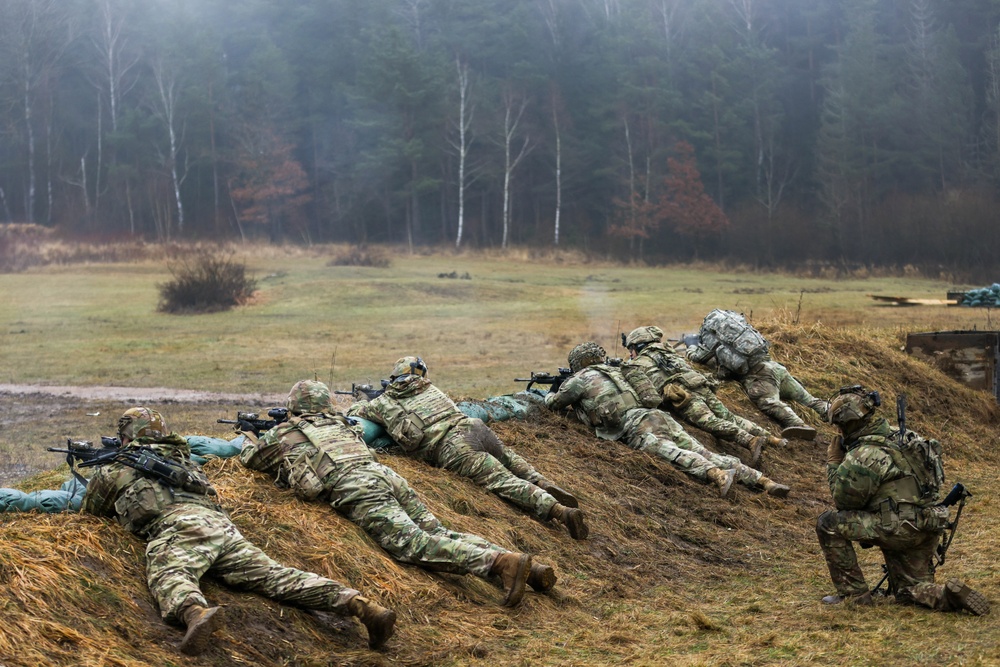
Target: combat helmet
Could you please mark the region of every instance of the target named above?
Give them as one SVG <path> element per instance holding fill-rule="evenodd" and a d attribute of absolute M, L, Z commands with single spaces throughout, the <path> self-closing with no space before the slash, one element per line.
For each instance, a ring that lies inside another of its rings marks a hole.
<path fill-rule="evenodd" d="M 410 356 L 405 356 L 396 362 L 390 374 L 391 379 L 406 375 L 418 375 L 422 377 L 426 377 L 429 369 L 420 357 Z"/>
<path fill-rule="evenodd" d="M 135 407 L 127 410 L 119 419 L 117 424 L 119 437 L 123 440 L 134 440 L 141 437 L 159 438 L 169 434 L 162 416 L 158 411 L 143 407 Z"/>
<path fill-rule="evenodd" d="M 831 401 L 827 415 L 830 423 L 842 427 L 852 423 L 865 422 L 871 418 L 875 411 L 881 404 L 881 399 L 877 391 L 866 391 L 862 385 L 851 385 L 853 386 L 842 387 L 839 392 Z"/>
<path fill-rule="evenodd" d="M 663 337 L 663 332 L 659 327 L 653 326 L 644 326 L 632 330 L 627 336 L 623 336 L 624 346 L 628 349 L 635 347 L 644 346 L 650 343 L 657 343 L 661 341 Z"/>
<path fill-rule="evenodd" d="M 314 414 L 332 411 L 333 407 L 329 388 L 325 383 L 315 380 L 302 380 L 294 384 L 286 400 L 286 408 L 294 415 L 306 414 Z"/>
<path fill-rule="evenodd" d="M 574 373 L 591 365 L 601 363 L 606 359 L 606 350 L 595 342 L 589 341 L 576 346 L 571 351 L 568 356 L 568 361 L 571 369 Z"/>

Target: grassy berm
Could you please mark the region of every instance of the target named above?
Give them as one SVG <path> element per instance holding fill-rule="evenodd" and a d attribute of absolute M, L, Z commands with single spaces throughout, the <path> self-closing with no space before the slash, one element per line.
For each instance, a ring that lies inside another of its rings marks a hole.
<path fill-rule="evenodd" d="M 207 468 L 241 531 L 277 559 L 351 584 L 399 613 L 397 633 L 382 654 L 366 650 L 364 629 L 353 620 L 302 611 L 228 589 L 206 577 L 204 588 L 210 600 L 226 606 L 228 623 L 205 655 L 188 659 L 175 649 L 182 633 L 161 621 L 144 584 L 143 545 L 113 523 L 83 515 L 10 515 L 0 518 L 0 661 L 6 667 L 48 665 L 530 665 L 994 665 L 1000 663 L 1000 612 L 987 617 L 939 613 L 880 600 L 873 609 L 823 608 L 818 598 L 833 591 L 814 534 L 815 518 L 828 506 L 823 445 L 799 442 L 765 453 L 764 472 L 794 488 L 787 502 L 739 487 L 731 499 L 718 499 L 709 487 L 681 474 L 667 464 L 617 444 L 600 442 L 581 426 L 557 415 L 537 414 L 525 422 L 497 423 L 498 434 L 556 482 L 578 494 L 592 526 L 590 540 L 575 543 L 562 529 L 536 521 L 462 479 L 399 456 L 385 455 L 382 460 L 405 476 L 439 517 L 456 529 L 477 533 L 557 567 L 559 582 L 551 594 L 528 593 L 518 609 L 501 608 L 501 589 L 475 578 L 432 574 L 393 562 L 358 529 L 325 506 L 305 504 L 233 461 L 212 461 Z M 841 385 L 860 380 L 881 391 L 889 407 L 900 390 L 909 394 L 909 426 L 944 443 L 949 484 L 961 480 L 976 494 L 964 511 L 960 532 L 937 578 L 960 577 L 1000 603 L 1000 578 L 996 566 L 997 463 L 996 440 L 1000 411 L 989 395 L 964 388 L 902 352 L 897 333 L 858 329 L 847 330 L 758 322 L 778 357 L 818 395 L 828 395 Z M 720 395 L 742 414 L 760 421 L 761 417 L 732 386 Z M 871 584 L 880 578 L 879 557 L 875 549 L 859 552 Z M 165 417 L 184 424 L 195 407 L 175 404 L 164 407 Z M 54 487 L 64 476 L 49 475 L 29 481 L 24 488 Z M 828 437 L 833 431 L 808 417 Z"/>

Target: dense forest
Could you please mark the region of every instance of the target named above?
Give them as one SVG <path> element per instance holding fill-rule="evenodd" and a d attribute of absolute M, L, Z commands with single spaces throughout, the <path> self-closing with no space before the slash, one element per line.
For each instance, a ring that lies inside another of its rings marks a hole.
<path fill-rule="evenodd" d="M 761 265 L 788 265 L 812 260 L 896 266 L 995 268 L 1000 235 L 996 212 L 1000 174 L 1000 8 L 998 0 L 222 0 L 3 0 L 0 4 L 0 222 L 36 222 L 82 238 L 104 239 L 133 234 L 157 239 L 214 238 L 450 245 L 456 247 L 563 246 L 650 260 L 731 258 Z"/>

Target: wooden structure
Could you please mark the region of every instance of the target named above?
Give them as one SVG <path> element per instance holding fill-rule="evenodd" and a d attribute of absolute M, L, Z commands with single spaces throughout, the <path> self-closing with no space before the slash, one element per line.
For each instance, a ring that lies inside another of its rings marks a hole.
<path fill-rule="evenodd" d="M 950 377 L 972 388 L 990 391 L 1000 403 L 1000 380 L 997 375 L 1000 370 L 1000 331 L 944 331 L 908 334 L 905 349 L 907 353 L 932 363 Z"/>

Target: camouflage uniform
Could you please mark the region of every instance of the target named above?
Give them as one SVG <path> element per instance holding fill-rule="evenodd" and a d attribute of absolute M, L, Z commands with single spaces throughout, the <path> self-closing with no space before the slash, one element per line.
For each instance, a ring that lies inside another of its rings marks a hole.
<path fill-rule="evenodd" d="M 843 461 L 827 463 L 827 477 L 836 509 L 822 513 L 817 522 L 817 535 L 838 595 L 824 598 L 824 602 L 835 603 L 843 599 L 867 601 L 868 586 L 858 564 L 852 541 L 881 548 L 888 569 L 890 590 L 894 590 L 896 602 L 916 604 L 943 611 L 971 608 L 953 594 L 963 585 L 954 580 L 947 585 L 934 584 L 933 559 L 943 531 L 948 523 L 948 508 L 936 506 L 936 498 L 922 498 L 916 481 L 918 474 L 899 450 L 898 434 L 883 418 L 853 422 L 857 427 L 853 432 L 845 433 Z M 988 612 L 988 604 L 979 596 L 978 600 Z"/>
<path fill-rule="evenodd" d="M 666 398 L 660 406 L 680 416 L 688 423 L 722 440 L 733 441 L 742 446 L 749 447 L 755 436 L 770 436 L 769 432 L 762 427 L 731 412 L 715 395 L 711 381 L 701 373 L 693 369 L 683 357 L 658 342 L 652 342 L 642 347 L 637 356 L 624 364 L 625 368 L 635 367 L 643 370 L 657 392 L 665 396 L 665 390 L 676 397 Z"/>
<path fill-rule="evenodd" d="M 540 520 L 548 519 L 558 500 L 537 485 L 546 483 L 545 478 L 521 457 L 500 442 L 496 435 L 480 420 L 463 414 L 446 395 L 421 376 L 409 374 L 397 377 L 387 385 L 384 393 L 370 401 L 354 404 L 347 414 L 361 417 L 382 425 L 393 439 L 410 456 L 449 470 L 472 481 L 525 510 Z"/>
<path fill-rule="evenodd" d="M 771 359 L 767 359 L 751 369 L 747 374 L 736 378 L 752 402 L 762 411 L 784 428 L 795 427 L 805 427 L 805 422 L 783 401 L 791 401 L 810 408 L 822 419 L 826 419 L 829 406 L 827 401 L 813 397 L 797 379 L 793 377 L 783 365 Z"/>
<path fill-rule="evenodd" d="M 741 463 L 736 457 L 711 452 L 684 431 L 682 427 L 666 413 L 661 410 L 641 407 L 638 395 L 618 368 L 603 364 L 595 364 L 578 371 L 561 385 L 557 392 L 546 394 L 545 403 L 553 411 L 572 407 L 579 420 L 594 427 L 598 437 L 607 440 L 618 440 L 635 449 L 659 456 L 665 459 L 686 473 L 701 480 L 707 480 L 712 469 L 731 469 L 736 471 L 736 480 L 749 486 L 757 486 L 762 478 L 762 473 Z"/>
<path fill-rule="evenodd" d="M 333 509 L 360 527 L 395 559 L 431 570 L 487 577 L 495 560 L 507 551 L 478 536 L 451 531 L 444 527 L 419 499 L 404 479 L 393 470 L 377 462 L 373 454 L 340 414 L 321 413 L 296 416 L 265 433 L 258 442 L 246 442 L 239 458 L 246 466 L 275 476 L 279 486 L 292 486 L 300 497 L 328 501 Z M 310 467 L 319 488 L 309 488 Z"/>
<path fill-rule="evenodd" d="M 350 615 L 347 604 L 360 593 L 330 579 L 308 572 L 280 565 L 243 537 L 218 503 L 216 493 L 199 467 L 190 460 L 190 450 L 184 438 L 172 433 L 150 437 L 141 437 L 129 443 L 128 447 L 149 447 L 173 464 L 183 466 L 198 483 L 195 491 L 170 486 L 119 463 L 100 468 L 89 483 L 81 510 L 100 516 L 112 517 L 137 536 L 147 541 L 146 554 L 147 583 L 165 621 L 179 622 L 187 608 L 193 605 L 204 607 L 208 604 L 199 587 L 199 579 L 209 572 L 230 586 L 259 593 L 268 597 L 302 607 Z"/>

